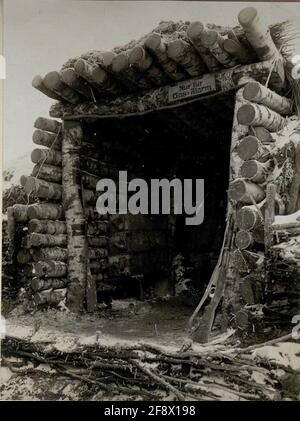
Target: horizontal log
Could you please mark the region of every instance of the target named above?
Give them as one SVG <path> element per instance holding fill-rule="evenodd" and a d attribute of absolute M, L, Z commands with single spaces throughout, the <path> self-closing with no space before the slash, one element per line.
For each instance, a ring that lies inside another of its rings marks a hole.
<path fill-rule="evenodd" d="M 62 157 L 61 152 L 48 149 L 41 149 L 37 148 L 32 151 L 31 156 L 31 161 L 34 163 L 40 163 L 42 162 L 46 164 L 61 166 L 62 162 Z"/>
<path fill-rule="evenodd" d="M 107 247 L 108 245 L 108 238 L 105 236 L 88 236 L 88 243 L 90 247 Z"/>
<path fill-rule="evenodd" d="M 16 221 L 17 222 L 27 222 L 28 220 L 28 205 L 16 204 L 14 205 L 13 206 L 13 214 Z"/>
<path fill-rule="evenodd" d="M 74 68 L 77 74 L 92 84 L 93 86 L 97 87 L 98 92 L 104 92 L 112 94 L 116 94 L 120 93 L 120 89 L 117 83 L 113 78 L 113 77 L 97 64 L 88 62 L 88 60 L 80 59 L 76 61 Z"/>
<path fill-rule="evenodd" d="M 272 168 L 272 161 L 270 160 L 266 162 L 262 163 L 255 160 L 248 160 L 243 163 L 241 167 L 241 177 L 244 178 L 251 180 L 253 182 L 257 183 L 261 183 L 265 182 L 266 179 L 269 174 L 269 173 Z"/>
<path fill-rule="evenodd" d="M 272 136 L 270 132 L 268 130 L 261 126 L 257 126 L 255 127 L 251 127 L 249 131 L 249 134 L 252 135 L 258 139 L 258 140 L 264 144 L 271 144 L 275 142 L 275 140 Z"/>
<path fill-rule="evenodd" d="M 115 233 L 119 231 L 129 231 L 133 232 L 138 231 L 164 230 L 168 230 L 168 218 L 164 216 L 160 215 L 145 215 L 141 214 L 133 215 L 129 214 L 125 215 L 119 214 L 110 215 L 110 228 L 111 234 Z"/>
<path fill-rule="evenodd" d="M 245 206 L 238 210 L 236 214 L 236 223 L 238 228 L 242 230 L 251 230 L 257 228 L 262 227 L 265 201 L 263 201 L 257 205 Z"/>
<path fill-rule="evenodd" d="M 258 203 L 262 201 L 265 197 L 265 191 L 261 187 L 256 184 L 246 181 L 243 179 L 237 179 L 230 183 L 228 194 L 231 200 L 238 201 L 247 204 L 253 204 L 253 202 Z"/>
<path fill-rule="evenodd" d="M 100 294 L 100 301 L 101 299 L 101 293 L 112 293 L 116 290 L 116 286 L 109 283 L 99 282 L 98 280 L 97 287 L 97 293 Z M 98 303 L 99 301 L 99 296 L 98 298 Z M 104 282 L 104 279 L 103 280 Z"/>
<path fill-rule="evenodd" d="M 262 105 L 251 103 L 253 104 L 248 104 L 242 105 L 239 109 L 237 113 L 237 119 L 240 124 L 248 126 L 262 126 L 271 131 L 271 132 L 275 132 L 279 131 L 283 128 L 285 124 L 285 120 L 282 116 L 277 113 Z"/>
<path fill-rule="evenodd" d="M 213 30 L 204 30 L 201 35 L 201 40 L 204 46 L 209 49 L 211 53 L 224 67 L 228 68 L 233 67 L 238 64 L 237 60 L 225 51 L 224 46 L 223 48 L 224 38 L 217 31 Z"/>
<path fill-rule="evenodd" d="M 203 61 L 210 72 L 214 72 L 218 71 L 221 67 L 219 62 L 210 52 L 208 48 L 203 45 L 201 38 L 201 36 L 205 29 L 203 24 L 197 20 L 196 22 L 192 22 L 189 26 L 187 30 L 187 36 L 192 43 L 194 47 L 198 52 Z"/>
<path fill-rule="evenodd" d="M 85 80 L 78 75 L 77 74 L 73 68 L 66 68 L 61 71 L 61 78 L 63 82 L 78 93 L 87 100 L 94 100 L 94 97 L 90 88 L 86 80 Z"/>
<path fill-rule="evenodd" d="M 179 65 L 169 58 L 167 52 L 167 45 L 165 40 L 162 35 L 154 33 L 149 35 L 145 41 L 145 47 L 151 54 L 159 64 L 167 75 L 174 81 L 179 81 L 185 79 L 187 75 L 182 68 L 179 67 Z"/>
<path fill-rule="evenodd" d="M 29 194 L 33 193 L 37 197 L 52 200 L 57 200 L 61 199 L 62 195 L 62 184 L 53 183 L 30 176 L 26 177 L 26 182 L 24 186 L 25 193 L 29 195 Z"/>
<path fill-rule="evenodd" d="M 57 220 L 61 220 L 64 216 L 63 207 L 57 204 L 43 203 L 39 203 L 41 204 L 33 204 L 28 206 L 28 219 L 39 219 L 46 220 L 50 219 Z"/>
<path fill-rule="evenodd" d="M 197 76 L 202 75 L 206 72 L 206 68 L 204 64 L 199 55 L 192 45 L 181 39 L 177 39 L 179 40 L 172 41 L 167 44 L 167 53 L 169 57 L 177 63 L 180 64 L 189 75 L 193 77 Z"/>
<path fill-rule="evenodd" d="M 27 236 L 27 241 L 28 247 L 49 247 L 56 246 L 63 247 L 67 245 L 67 235 L 63 234 L 52 235 L 50 234 L 42 234 L 33 232 Z"/>
<path fill-rule="evenodd" d="M 278 113 L 283 115 L 287 115 L 291 113 L 292 109 L 292 104 L 291 100 L 285 97 L 281 96 L 258 82 L 250 82 L 244 87 L 243 94 L 244 99 L 253 102 L 263 105 Z"/>
<path fill-rule="evenodd" d="M 271 157 L 270 149 L 265 145 L 260 142 L 257 137 L 249 135 L 242 139 L 237 146 L 236 151 L 239 157 L 243 160 L 249 160 L 253 159 L 262 162 L 268 161 Z"/>
<path fill-rule="evenodd" d="M 238 272 L 243 273 L 249 273 L 253 271 L 262 265 L 264 258 L 263 254 L 255 253 L 252 252 L 247 250 L 242 250 L 236 249 L 232 254 L 232 259 L 234 267 Z"/>
<path fill-rule="evenodd" d="M 81 180 L 84 186 L 90 189 L 96 189 L 96 186 L 99 180 L 100 180 L 99 176 L 93 176 L 85 174 L 82 174 L 81 176 Z"/>
<path fill-rule="evenodd" d="M 98 176 L 98 182 L 100 177 L 109 177 L 113 178 L 118 176 L 118 169 L 114 167 L 114 166 L 107 163 L 102 162 L 92 158 L 87 158 L 82 160 L 81 164 L 81 168 L 93 174 L 94 178 Z"/>
<path fill-rule="evenodd" d="M 45 305 L 57 305 L 65 299 L 67 293 L 67 289 L 66 288 L 62 288 L 62 289 L 49 290 L 45 290 L 40 292 L 37 292 L 33 297 L 33 301 L 36 306 Z"/>
<path fill-rule="evenodd" d="M 223 47 L 226 52 L 231 56 L 235 58 L 238 62 L 239 63 L 243 64 L 247 64 L 251 62 L 251 58 L 252 58 L 247 49 L 237 40 L 236 40 L 228 38 L 223 40 Z"/>
<path fill-rule="evenodd" d="M 62 277 L 66 276 L 67 272 L 67 264 L 63 262 L 57 261 L 40 261 L 36 263 L 35 262 L 34 267 L 36 276 L 39 277 L 43 276 L 46 277 Z"/>
<path fill-rule="evenodd" d="M 47 132 L 43 130 L 38 129 L 33 132 L 32 139 L 33 143 L 39 145 L 60 151 L 61 149 L 61 138 L 59 134 L 58 134 Z"/>
<path fill-rule="evenodd" d="M 60 184 L 62 181 L 62 168 L 57 166 L 40 163 L 39 163 L 34 166 L 32 171 L 31 176 L 43 180 Z M 24 186 L 26 182 L 26 179 L 22 178 L 21 184 Z"/>
<path fill-rule="evenodd" d="M 32 81 L 32 86 L 36 89 L 43 93 L 45 95 L 52 99 L 58 100 L 59 101 L 63 100 L 63 98 L 52 90 L 46 87 L 44 83 L 43 78 L 39 75 L 38 75 L 34 77 Z"/>
<path fill-rule="evenodd" d="M 54 247 L 32 248 L 30 251 L 32 257 L 35 262 L 42 261 L 51 261 L 49 260 L 57 261 L 61 261 L 66 262 L 68 258 L 68 253 L 66 248 L 58 247 L 56 246 Z"/>
<path fill-rule="evenodd" d="M 269 28 L 265 25 L 261 23 L 258 14 L 257 10 L 253 7 L 247 7 L 240 11 L 238 18 L 240 24 L 244 30 L 246 37 L 248 41 L 255 51 L 260 60 L 270 60 L 276 58 L 278 58 L 279 54 L 277 49 L 272 39 Z"/>
<path fill-rule="evenodd" d="M 298 228 L 300 225 L 300 209 L 292 214 L 286 215 L 276 215 L 273 223 L 271 227 L 275 230 L 279 229 Z"/>
<path fill-rule="evenodd" d="M 56 120 L 43 117 L 39 117 L 35 120 L 34 124 L 34 127 L 41 130 L 57 134 L 60 134 L 62 131 L 62 124 Z"/>
<path fill-rule="evenodd" d="M 96 64 L 92 64 L 87 61 L 83 59 L 79 59 L 75 62 L 74 67 L 74 69 L 77 74 L 82 78 L 88 82 L 90 86 L 94 96 L 97 95 L 95 96 L 103 95 L 104 93 L 103 89 L 94 82 L 91 75 L 92 71 L 98 67 Z"/>
<path fill-rule="evenodd" d="M 98 221 L 96 220 L 102 221 L 106 221 L 109 219 L 109 215 L 107 214 L 103 214 L 103 215 L 98 213 L 96 208 L 94 207 L 96 206 L 86 206 L 84 210 L 85 215 L 88 220 L 91 221 Z"/>
<path fill-rule="evenodd" d="M 141 46 L 136 46 L 130 51 L 129 56 L 129 61 L 130 65 L 134 67 L 138 71 L 142 73 L 151 83 L 154 86 L 161 86 L 168 83 L 169 80 L 165 73 L 156 65 L 152 58 L 145 49 Z"/>
<path fill-rule="evenodd" d="M 82 96 L 81 96 L 62 81 L 60 74 L 56 71 L 51 71 L 46 74 L 43 80 L 45 86 L 52 91 L 53 91 L 63 98 L 68 102 L 72 104 L 77 104 L 81 102 L 82 102 Z"/>
<path fill-rule="evenodd" d="M 108 253 L 107 248 L 89 248 L 89 258 L 92 259 L 100 259 L 106 257 L 107 257 Z"/>
<path fill-rule="evenodd" d="M 63 278 L 56 278 L 42 279 L 37 277 L 33 277 L 31 281 L 31 288 L 35 291 L 39 291 L 51 289 L 59 289 L 64 288 L 66 287 L 68 282 L 67 279 Z"/>
<path fill-rule="evenodd" d="M 65 222 L 61 221 L 45 220 L 31 219 L 28 224 L 28 232 L 31 233 L 52 234 L 50 235 L 59 234 L 66 234 L 67 230 Z"/>

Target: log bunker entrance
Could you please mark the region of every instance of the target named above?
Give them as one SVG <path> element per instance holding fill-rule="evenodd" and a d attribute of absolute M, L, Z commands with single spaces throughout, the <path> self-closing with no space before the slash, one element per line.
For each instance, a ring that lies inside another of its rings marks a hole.
<path fill-rule="evenodd" d="M 68 61 L 57 71 L 34 77 L 32 84 L 39 91 L 57 101 L 50 108 L 50 118 L 38 117 L 34 124 L 33 142 L 37 146 L 31 156 L 34 167 L 31 176 L 22 176 L 21 183 L 26 193 L 36 197 L 36 203 L 29 205 L 16 204 L 7 210 L 11 260 L 21 275 L 30 300 L 39 308 L 64 304 L 73 312 L 96 311 L 102 301 L 110 308 L 112 298 L 123 299 L 130 297 L 144 301 L 150 298 L 188 294 L 193 299 L 184 318 L 179 306 L 173 308 L 174 318 L 189 325 L 193 338 L 201 342 L 207 342 L 214 323 L 224 330 L 231 325 L 245 336 L 259 330 L 270 331 L 270 326 L 286 324 L 290 330 L 291 315 L 297 314 L 298 297 L 290 299 L 289 288 L 299 288 L 299 210 L 300 160 L 299 119 L 299 88 L 291 76 L 285 23 L 267 26 L 260 22 L 256 8 L 242 9 L 238 17 L 240 27 L 228 28 L 194 22 L 161 22 L 155 30 L 139 40 L 108 52 L 93 51 Z M 198 226 L 186 226 L 185 215 L 98 215 L 96 184 L 102 178 L 118 179 L 118 171 L 128 171 L 128 179 L 141 178 L 150 183 L 151 179 L 204 179 L 204 222 Z M 164 315 L 170 311 L 165 304 Z"/>
<path fill-rule="evenodd" d="M 112 298 L 130 297 L 145 298 L 172 296 L 185 291 L 199 296 L 207 285 L 218 258 L 224 235 L 229 173 L 231 135 L 234 100 L 234 95 L 221 95 L 217 97 L 143 115 L 123 118 L 105 118 L 90 122 L 88 119 L 82 126 L 84 140 L 92 142 L 93 147 L 90 158 L 95 166 L 94 173 L 113 179 L 118 182 L 119 171 L 127 170 L 129 182 L 131 177 L 144 179 L 150 187 L 151 179 L 204 179 L 204 220 L 202 224 L 193 226 L 185 224 L 185 215 L 109 215 L 108 220 L 108 256 L 110 263 L 107 273 L 107 290 L 99 281 L 97 297 L 99 302 Z M 91 178 L 84 158 L 87 148 L 82 153 L 80 160 L 83 181 L 91 188 L 95 188 L 96 178 Z M 96 266 L 92 268 L 93 274 L 102 276 L 103 269 Z"/>

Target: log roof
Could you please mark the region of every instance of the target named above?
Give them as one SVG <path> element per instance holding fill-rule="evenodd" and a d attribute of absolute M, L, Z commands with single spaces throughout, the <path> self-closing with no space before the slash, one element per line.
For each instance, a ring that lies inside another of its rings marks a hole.
<path fill-rule="evenodd" d="M 118 46 L 109 51 L 93 50 L 68 60 L 56 71 L 51 71 L 42 77 L 37 75 L 33 81 L 33 86 L 51 98 L 59 101 L 50 108 L 50 116 L 59 118 L 82 117 L 97 117 L 114 115 L 123 116 L 142 113 L 187 102 L 236 89 L 238 85 L 238 81 L 242 75 L 251 75 L 264 84 L 269 78 L 279 92 L 283 86 L 285 60 L 290 52 L 290 22 L 285 22 L 272 25 L 264 30 L 270 39 L 265 48 L 256 48 L 247 34 L 245 22 L 258 14 L 255 8 L 246 8 L 241 11 L 238 18 L 241 25 L 230 28 L 198 22 L 183 22 L 163 21 L 149 33 L 137 40 L 132 41 L 123 46 Z M 274 66 L 274 51 L 279 52 Z"/>

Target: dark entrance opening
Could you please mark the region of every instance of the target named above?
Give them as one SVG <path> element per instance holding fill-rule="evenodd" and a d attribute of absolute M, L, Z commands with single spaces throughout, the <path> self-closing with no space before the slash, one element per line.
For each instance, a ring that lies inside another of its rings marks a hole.
<path fill-rule="evenodd" d="M 197 100 L 191 103 L 146 114 L 120 118 L 110 117 L 90 120 L 83 124 L 84 139 L 97 145 L 97 155 L 101 176 L 118 179 L 118 171 L 127 170 L 129 182 L 131 178 L 142 178 L 149 182 L 154 178 L 171 180 L 175 177 L 181 179 L 204 179 L 204 220 L 201 225 L 189 226 L 185 224 L 185 215 L 144 215 L 116 215 L 109 220 L 109 264 L 107 275 L 108 282 L 116 286 L 112 296 L 117 298 L 134 296 L 141 299 L 155 296 L 176 294 L 176 287 L 181 277 L 189 280 L 188 286 L 198 300 L 208 282 L 218 258 L 224 235 L 229 175 L 231 135 L 234 103 L 234 96 L 226 94 L 213 97 L 201 101 Z M 103 291 L 97 295 L 99 300 L 105 295 Z"/>

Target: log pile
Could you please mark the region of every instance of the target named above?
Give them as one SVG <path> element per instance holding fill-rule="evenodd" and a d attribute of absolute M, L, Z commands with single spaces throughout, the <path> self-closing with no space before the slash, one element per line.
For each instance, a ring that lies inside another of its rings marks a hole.
<path fill-rule="evenodd" d="M 295 310 L 293 302 L 284 286 L 291 282 L 297 282 L 298 278 L 295 262 L 282 254 L 286 244 L 281 242 L 299 234 L 292 215 L 282 216 L 297 210 L 296 205 L 299 195 L 299 187 L 296 187 L 298 158 L 297 153 L 299 141 L 299 120 L 295 117 L 285 118 L 292 113 L 291 101 L 255 81 L 250 81 L 243 88 L 244 103 L 239 108 L 237 114 L 237 122 L 248 130 L 247 135 L 241 138 L 233 152 L 236 157 L 237 167 L 236 177 L 230 184 L 228 194 L 235 210 L 236 231 L 235 238 L 235 248 L 232 252 L 232 258 L 239 280 L 239 292 L 246 309 L 241 307 L 235 297 L 236 325 L 242 333 L 264 328 L 268 330 L 271 323 L 290 324 L 290 319 L 284 317 L 285 309 L 289 315 Z M 263 313 L 257 310 L 263 307 Z M 283 312 L 279 312 L 281 305 Z M 262 321 L 262 314 L 266 315 Z M 290 208 L 293 201 L 294 207 Z"/>

